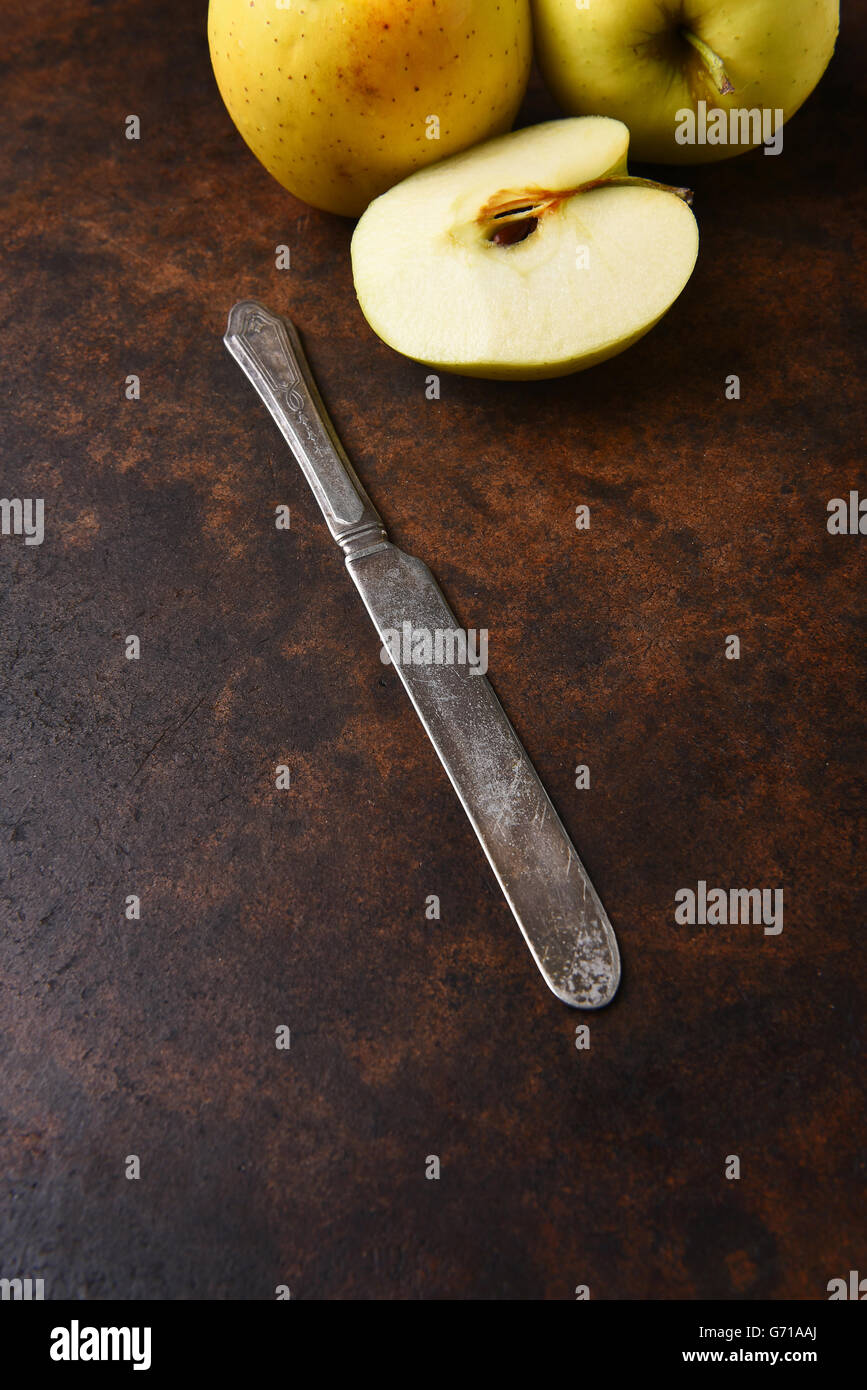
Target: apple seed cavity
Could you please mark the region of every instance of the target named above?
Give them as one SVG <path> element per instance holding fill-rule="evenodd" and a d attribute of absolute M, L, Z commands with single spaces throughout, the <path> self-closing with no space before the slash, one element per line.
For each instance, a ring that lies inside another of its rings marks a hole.
<path fill-rule="evenodd" d="M 590 180 L 573 188 L 556 192 L 536 189 L 518 195 L 502 192 L 495 195 L 481 208 L 476 220 L 484 230 L 486 240 L 493 245 L 509 247 L 526 240 L 537 228 L 542 217 L 560 206 L 566 201 L 585 192 L 608 186 L 631 186 L 656 189 L 677 196 L 691 207 L 694 193 L 689 188 L 672 186 L 656 181 L 626 174 L 613 174 Z"/>

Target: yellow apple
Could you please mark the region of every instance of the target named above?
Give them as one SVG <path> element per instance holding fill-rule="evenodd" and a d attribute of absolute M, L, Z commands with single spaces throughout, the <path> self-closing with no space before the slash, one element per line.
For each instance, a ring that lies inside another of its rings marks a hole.
<path fill-rule="evenodd" d="M 537 57 L 548 86 L 566 111 L 575 114 L 603 114 L 623 120 L 630 129 L 632 154 L 637 159 L 675 163 L 694 163 L 722 159 L 767 141 L 776 128 L 796 112 L 818 83 L 833 53 L 839 20 L 839 0 L 647 0 L 532 0 Z M 688 122 L 678 119 L 678 112 L 696 112 L 709 138 L 690 143 Z M 707 130 L 707 111 L 725 113 Z M 747 122 L 740 113 L 757 113 Z"/>
<path fill-rule="evenodd" d="M 210 0 L 208 31 L 213 70 L 229 114 L 252 151 L 282 186 L 313 206 L 356 217 L 370 201 L 410 173 L 511 127 L 527 83 L 532 47 L 529 0 L 297 0 Z"/>
<path fill-rule="evenodd" d="M 689 280 L 698 252 L 698 231 L 685 189 L 673 189 L 627 173 L 628 131 L 621 122 L 601 116 L 553 121 L 501 136 L 413 175 L 372 202 L 355 227 L 351 249 L 354 280 L 361 309 L 374 331 L 396 351 L 432 366 L 471 376 L 524 379 L 556 376 L 586 368 L 628 348 L 663 316 Z"/>

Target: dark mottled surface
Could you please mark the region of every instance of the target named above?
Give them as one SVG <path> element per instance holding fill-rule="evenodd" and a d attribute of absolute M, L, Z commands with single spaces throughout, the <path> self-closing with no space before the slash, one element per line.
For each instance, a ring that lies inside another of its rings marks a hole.
<path fill-rule="evenodd" d="M 203 5 L 146 0 L 11 0 L 4 13 L 2 496 L 44 496 L 48 531 L 40 549 L 3 537 L 1 1274 L 43 1276 L 52 1297 L 269 1298 L 282 1282 L 299 1298 L 570 1298 L 580 1282 L 597 1298 L 824 1298 L 827 1279 L 864 1266 L 864 906 L 857 821 L 864 806 L 863 539 L 826 534 L 827 499 L 867 485 L 857 344 L 863 340 L 864 207 L 855 182 L 866 8 L 856 6 L 825 84 L 787 128 L 782 158 L 754 154 L 693 173 L 703 248 L 695 275 L 671 315 L 631 352 L 580 377 L 526 386 L 443 378 L 441 401 L 425 400 L 423 371 L 374 339 L 355 304 L 347 255 L 351 224 L 299 206 L 255 164 L 223 112 L 208 66 Z M 299 472 L 220 341 L 228 306 L 248 294 L 295 315 L 336 425 L 398 542 L 430 562 L 464 623 L 490 628 L 492 678 L 585 859 L 620 935 L 626 973 L 616 1004 L 588 1021 L 547 993 L 450 788 L 378 646 Z M 785 887 L 785 931 L 674 925 L 674 891 L 702 877 L 712 885 Z M 273 530 L 274 503 L 292 506 L 292 532 Z M 142 922 L 123 920 L 126 894 L 142 894 Z M 274 765 L 292 767 L 291 793 L 273 790 Z M 575 762 L 590 763 L 592 789 L 573 788 Z M 573 529 L 577 503 L 593 508 L 589 534 Z M 726 374 L 741 375 L 742 401 L 723 399 Z M 141 636 L 141 661 L 124 660 L 124 634 Z M 142 118 L 141 142 L 123 139 L 128 112 Z M 141 375 L 142 400 L 124 400 L 124 377 Z M 279 242 L 291 244 L 292 271 L 273 268 Z M 427 894 L 441 895 L 442 921 L 425 921 Z M 442 1157 L 441 1181 L 424 1179 L 425 1155 Z M 274 1049 L 276 1025 L 292 1027 L 291 1052 Z M 722 656 L 730 632 L 743 641 L 739 664 Z M 578 1022 L 590 1022 L 591 1051 L 573 1046 Z M 737 1153 L 743 1179 L 724 1180 L 725 1155 Z M 552 111 L 536 87 L 524 118 Z M 129 1153 L 142 1157 L 141 1181 L 123 1177 Z"/>

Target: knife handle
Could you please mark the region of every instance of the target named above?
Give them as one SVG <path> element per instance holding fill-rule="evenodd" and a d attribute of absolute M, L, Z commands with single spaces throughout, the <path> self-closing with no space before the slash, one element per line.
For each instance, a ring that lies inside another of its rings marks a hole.
<path fill-rule="evenodd" d="M 316 498 L 332 536 L 344 550 L 347 560 L 368 552 L 388 542 L 381 519 L 346 456 L 324 406 L 294 325 L 286 318 L 274 314 L 256 300 L 244 300 L 235 304 L 230 312 L 224 342 L 268 408 L 294 454 Z"/>

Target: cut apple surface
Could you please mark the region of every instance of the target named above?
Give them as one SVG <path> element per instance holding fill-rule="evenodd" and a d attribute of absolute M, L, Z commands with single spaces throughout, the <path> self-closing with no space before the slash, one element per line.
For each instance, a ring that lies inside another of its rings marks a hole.
<path fill-rule="evenodd" d="M 681 292 L 695 265 L 699 234 L 684 191 L 629 177 L 627 170 L 628 129 L 619 121 L 603 117 L 583 117 L 551 122 L 500 137 L 412 176 L 375 200 L 360 219 L 352 240 L 353 275 L 361 309 L 374 331 L 394 349 L 426 364 L 466 375 L 526 379 L 561 375 L 588 367 L 627 348 L 657 322 Z"/>

